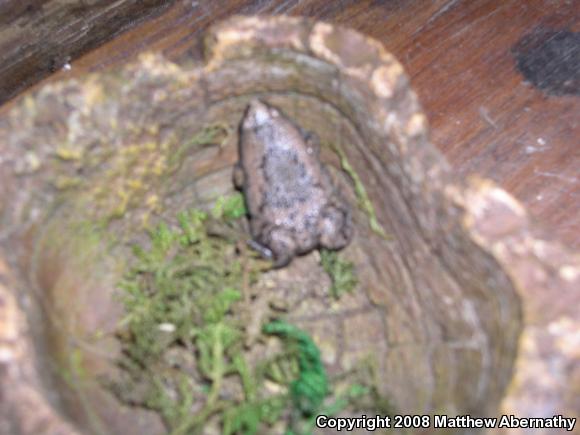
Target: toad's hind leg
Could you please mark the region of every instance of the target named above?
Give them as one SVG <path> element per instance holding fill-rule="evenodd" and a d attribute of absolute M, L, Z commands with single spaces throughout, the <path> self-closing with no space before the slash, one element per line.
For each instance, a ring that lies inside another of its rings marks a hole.
<path fill-rule="evenodd" d="M 325 248 L 333 250 L 337 250 L 346 246 L 350 241 L 353 235 L 354 229 L 349 209 L 332 204 L 329 204 L 322 212 L 320 224 L 320 245 Z"/>

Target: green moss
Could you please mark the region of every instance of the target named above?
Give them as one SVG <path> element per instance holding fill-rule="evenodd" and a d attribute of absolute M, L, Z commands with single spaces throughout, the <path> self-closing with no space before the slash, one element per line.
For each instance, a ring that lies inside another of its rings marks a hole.
<path fill-rule="evenodd" d="M 222 432 L 224 435 L 239 434 L 254 434 L 259 433 L 261 425 L 265 423 L 271 427 L 282 415 L 287 406 L 287 401 L 285 397 L 279 396 L 271 399 L 254 402 L 243 403 L 237 406 L 230 408 L 225 414 Z"/>
<path fill-rule="evenodd" d="M 220 408 L 219 398 L 224 377 L 237 369 L 233 360 L 239 357 L 242 337 L 231 308 L 241 297 L 242 268 L 239 260 L 234 256 L 229 243 L 206 233 L 205 226 L 209 219 L 209 215 L 196 209 L 179 215 L 180 228 L 171 228 L 163 222 L 149 234 L 149 247 L 134 246 L 136 263 L 121 284 L 121 297 L 127 313 L 122 322 L 121 336 L 124 354 L 120 364 L 128 374 L 129 382 L 125 385 L 117 385 L 117 390 L 141 389 L 146 392 L 134 400 L 135 404 L 153 409 L 161 414 L 172 433 L 187 433 L 199 429 L 200 425 Z M 164 356 L 171 351 L 195 353 L 195 363 L 172 376 L 166 375 L 169 368 Z M 195 415 L 191 411 L 191 405 L 200 398 L 193 395 L 195 383 L 207 385 L 207 393 L 202 407 Z M 197 378 L 188 376 L 187 370 L 197 370 Z"/>
<path fill-rule="evenodd" d="M 281 344 L 256 359 L 246 346 L 248 333 L 243 326 L 248 307 L 243 296 L 249 291 L 243 285 L 252 285 L 263 268 L 263 261 L 249 254 L 246 249 L 235 249 L 236 241 L 216 235 L 215 226 L 220 225 L 235 230 L 245 212 L 243 196 L 237 195 L 219 199 L 211 212 L 191 210 L 179 214 L 176 228 L 162 222 L 148 234 L 148 244 L 133 246 L 134 263 L 120 284 L 120 297 L 125 307 L 126 314 L 120 325 L 118 334 L 123 352 L 119 363 L 123 376 L 111 385 L 114 392 L 127 404 L 148 408 L 160 414 L 171 434 L 196 434 L 209 425 L 217 426 L 226 434 L 242 433 L 248 435 L 267 432 L 282 421 L 287 421 L 289 433 L 309 434 L 312 417 L 323 408 L 327 399 L 332 397 L 332 389 L 318 348 L 307 333 L 286 322 L 274 321 L 262 326 L 262 340 L 277 340 Z M 335 259 L 332 264 L 341 277 L 343 264 Z M 267 387 L 277 383 L 277 388 Z"/>
<path fill-rule="evenodd" d="M 342 169 L 350 176 L 354 184 L 356 194 L 359 206 L 365 213 L 368 217 L 371 230 L 380 236 L 388 240 L 392 238 L 387 234 L 377 218 L 373 203 L 370 199 L 362 182 L 358 174 L 354 169 L 348 160 L 344 151 L 338 145 L 333 143 L 329 146 L 336 152 L 340 159 Z"/>
<path fill-rule="evenodd" d="M 243 195 L 240 192 L 226 197 L 219 197 L 217 200 L 212 213 L 213 219 L 237 219 L 245 216 L 247 212 Z"/>
<path fill-rule="evenodd" d="M 214 124 L 205 128 L 199 133 L 195 135 L 189 140 L 182 144 L 169 159 L 169 165 L 172 167 L 179 165 L 189 150 L 196 147 L 211 144 L 218 144 L 221 146 L 226 140 L 230 133 L 230 130 L 228 126 L 224 124 Z"/>
<path fill-rule="evenodd" d="M 309 336 L 306 333 L 295 326 L 282 321 L 276 321 L 264 325 L 263 330 L 266 334 L 281 336 L 288 345 L 294 347 L 298 359 L 299 369 L 299 374 L 297 379 L 290 384 L 290 396 L 294 405 L 295 409 L 305 416 L 310 416 L 316 413 L 320 408 L 324 400 L 329 393 L 328 378 L 326 372 L 320 358 L 320 351 Z"/>
<path fill-rule="evenodd" d="M 354 263 L 342 260 L 337 252 L 325 249 L 321 249 L 320 252 L 322 267 L 329 276 L 332 282 L 330 290 L 332 295 L 335 299 L 339 299 L 343 294 L 351 292 L 356 286 L 358 282 L 354 269 Z"/>
<path fill-rule="evenodd" d="M 83 183 L 81 178 L 79 177 L 61 176 L 57 176 L 53 182 L 54 187 L 60 191 L 72 189 L 80 187 Z"/>
<path fill-rule="evenodd" d="M 64 363 L 57 365 L 56 370 L 61 379 L 70 387 L 76 387 L 80 383 L 87 379 L 86 372 L 84 367 L 83 354 L 79 349 L 75 348 L 71 352 L 67 354 Z"/>
<path fill-rule="evenodd" d="M 64 161 L 74 161 L 81 160 L 83 156 L 83 149 L 77 148 L 70 146 L 60 146 L 56 148 L 55 153 L 56 157 Z"/>
<path fill-rule="evenodd" d="M 339 414 L 355 404 L 357 400 L 363 397 L 367 397 L 371 391 L 370 388 L 360 384 L 351 384 L 345 392 L 339 395 L 333 402 L 318 410 L 318 415 L 322 415 L 333 416 Z M 311 434 L 315 430 L 316 415 L 312 415 L 301 422 L 300 428 L 287 431 L 285 435 Z"/>

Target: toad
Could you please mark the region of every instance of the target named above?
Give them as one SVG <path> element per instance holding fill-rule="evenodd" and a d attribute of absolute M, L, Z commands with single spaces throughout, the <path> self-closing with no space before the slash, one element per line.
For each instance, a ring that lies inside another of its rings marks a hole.
<path fill-rule="evenodd" d="M 350 209 L 333 184 L 330 175 L 319 159 L 319 146 L 316 136 L 305 132 L 276 108 L 258 100 L 253 100 L 248 106 L 240 126 L 239 159 L 234 171 L 234 181 L 237 187 L 243 190 L 250 219 L 250 231 L 253 238 L 253 246 L 274 262 L 274 268 L 286 266 L 296 255 L 302 255 L 320 247 L 335 250 L 345 247 L 352 239 L 353 227 Z"/>

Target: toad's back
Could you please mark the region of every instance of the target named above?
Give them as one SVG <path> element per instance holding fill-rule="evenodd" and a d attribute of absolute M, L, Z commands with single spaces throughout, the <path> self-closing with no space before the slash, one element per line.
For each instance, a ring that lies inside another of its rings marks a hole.
<path fill-rule="evenodd" d="M 328 174 L 319 159 L 317 147 L 312 140 L 278 110 L 255 99 L 249 106 L 241 123 L 240 140 L 240 158 L 236 172 L 236 184 L 243 188 L 250 217 L 250 228 L 255 241 L 272 251 L 272 255 L 280 259 L 277 264 L 287 263 L 296 254 L 308 252 L 318 246 L 322 246 L 337 249 L 347 244 L 352 233 L 349 210 L 338 199 Z"/>

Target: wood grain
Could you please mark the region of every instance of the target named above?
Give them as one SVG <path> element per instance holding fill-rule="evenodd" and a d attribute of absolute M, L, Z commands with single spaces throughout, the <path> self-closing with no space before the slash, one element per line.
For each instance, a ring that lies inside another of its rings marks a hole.
<path fill-rule="evenodd" d="M 91 0 L 74 1 L 66 0 L 7 0 L 0 3 L 0 104 L 37 81 L 65 65 L 71 60 L 93 48 L 97 47 L 123 31 L 138 24 L 144 17 L 149 17 L 169 6 L 172 0 L 116 0 L 97 1 Z"/>
<path fill-rule="evenodd" d="M 434 144 L 442 151 L 461 177 L 473 173 L 492 178 L 524 203 L 534 217 L 543 222 L 545 228 L 572 247 L 580 248 L 580 100 L 574 96 L 549 96 L 528 84 L 516 68 L 511 49 L 523 37 L 538 28 L 580 30 L 580 2 L 541 0 L 465 0 L 333 1 L 316 0 L 290 1 L 222 1 L 179 1 L 159 17 L 147 21 L 72 63 L 72 71 L 62 71 L 52 76 L 50 80 L 112 67 L 134 59 L 138 53 L 148 50 L 160 50 L 170 59 L 183 62 L 202 56 L 199 37 L 209 25 L 233 14 L 278 14 L 303 15 L 351 27 L 379 40 L 403 63 L 430 119 Z"/>

